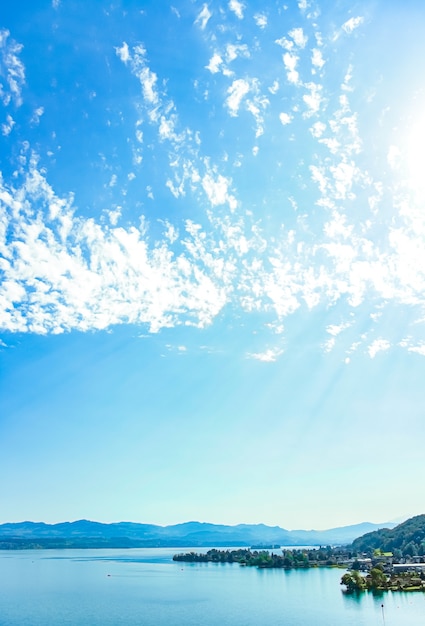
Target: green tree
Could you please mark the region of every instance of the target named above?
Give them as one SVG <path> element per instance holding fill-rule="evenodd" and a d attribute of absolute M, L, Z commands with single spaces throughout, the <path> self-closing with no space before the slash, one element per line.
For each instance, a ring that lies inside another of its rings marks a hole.
<path fill-rule="evenodd" d="M 416 556 L 418 555 L 418 551 L 416 545 L 413 541 L 410 541 L 405 547 L 403 551 L 404 555 L 407 556 Z"/>
<path fill-rule="evenodd" d="M 385 587 L 387 582 L 387 578 L 382 569 L 378 567 L 373 567 L 370 573 L 371 588 L 375 589 Z"/>
<path fill-rule="evenodd" d="M 366 589 L 366 583 L 365 579 L 361 576 L 359 572 L 355 570 L 349 573 L 344 574 L 341 579 L 341 584 L 345 585 L 348 592 L 359 591 Z"/>

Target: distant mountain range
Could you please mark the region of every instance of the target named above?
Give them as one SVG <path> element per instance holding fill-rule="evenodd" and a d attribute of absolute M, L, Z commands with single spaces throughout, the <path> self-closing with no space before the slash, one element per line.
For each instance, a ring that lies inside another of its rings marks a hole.
<path fill-rule="evenodd" d="M 383 524 L 364 523 L 321 531 L 313 530 L 286 530 L 278 526 L 240 524 L 233 526 L 202 523 L 194 521 L 165 527 L 155 525 L 124 522 L 107 524 L 85 520 L 52 524 L 34 522 L 6 523 L 0 525 L 0 549 L 63 548 L 120 548 L 143 547 L 209 547 L 265 545 L 306 546 L 349 544 L 362 535 L 384 528 L 392 528 L 396 525 L 390 522 Z"/>

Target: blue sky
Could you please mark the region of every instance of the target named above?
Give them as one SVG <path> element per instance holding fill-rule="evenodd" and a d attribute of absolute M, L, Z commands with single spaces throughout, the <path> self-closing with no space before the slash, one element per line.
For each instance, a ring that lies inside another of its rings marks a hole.
<path fill-rule="evenodd" d="M 163 524 L 195 520 L 220 523 L 261 522 L 291 528 L 326 528 L 368 520 L 380 522 L 423 512 L 423 381 L 425 370 L 425 186 L 423 174 L 425 131 L 423 72 L 425 12 L 422 2 L 293 0 L 261 2 L 230 0 L 122 1 L 87 3 L 77 0 L 4 3 L 0 9 L 0 360 L 0 522 L 29 519 L 53 522 L 85 518 L 107 521 L 127 520 Z"/>

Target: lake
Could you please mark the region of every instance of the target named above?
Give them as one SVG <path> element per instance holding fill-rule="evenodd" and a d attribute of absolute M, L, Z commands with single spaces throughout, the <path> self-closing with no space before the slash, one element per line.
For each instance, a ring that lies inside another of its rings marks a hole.
<path fill-rule="evenodd" d="M 0 626 L 120 626 L 258 626 L 270 624 L 284 626 L 422 626 L 425 622 L 425 593 L 388 593 L 378 596 L 368 593 L 358 596 L 349 596 L 341 592 L 340 580 L 343 570 L 328 568 L 284 571 L 249 568 L 234 564 L 193 564 L 172 562 L 172 556 L 177 549 L 0 551 Z"/>

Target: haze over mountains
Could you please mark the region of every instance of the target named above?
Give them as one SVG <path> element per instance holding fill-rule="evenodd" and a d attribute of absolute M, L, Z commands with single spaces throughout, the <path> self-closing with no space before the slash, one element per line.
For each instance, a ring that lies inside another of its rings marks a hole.
<path fill-rule="evenodd" d="M 178 547 L 245 546 L 269 544 L 291 546 L 304 546 L 347 544 L 364 534 L 383 528 L 392 528 L 396 525 L 390 522 L 381 524 L 365 523 L 319 531 L 315 530 L 287 530 L 277 526 L 272 527 L 262 524 L 241 524 L 233 526 L 197 522 L 193 521 L 175 525 L 163 526 L 125 522 L 106 524 L 85 520 L 52 524 L 47 524 L 40 522 L 7 523 L 0 525 L 0 549 L 47 547 L 55 548 L 102 547 L 118 548 L 131 547 Z"/>

